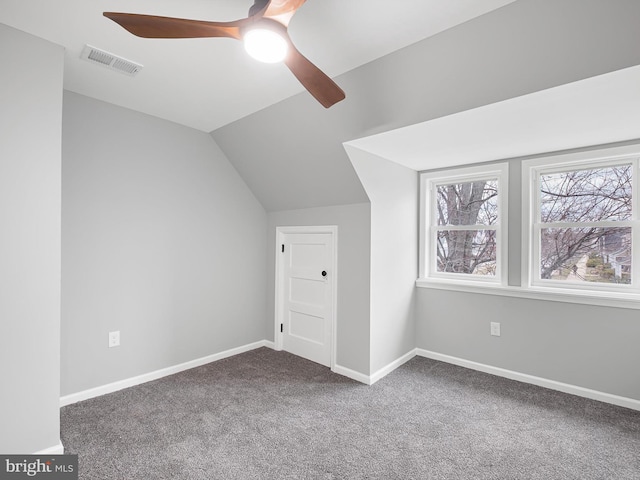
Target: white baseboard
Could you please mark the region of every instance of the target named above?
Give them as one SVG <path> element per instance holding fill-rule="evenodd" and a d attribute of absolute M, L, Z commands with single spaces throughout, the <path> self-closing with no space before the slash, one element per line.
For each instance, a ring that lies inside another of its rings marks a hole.
<path fill-rule="evenodd" d="M 347 377 L 367 385 L 372 385 L 417 355 L 510 379 L 551 389 L 640 411 L 640 400 L 615 395 L 505 369 L 475 362 L 452 356 L 417 348 L 407 353 L 371 375 L 367 375 L 337 364 L 334 365 L 333 372 Z M 60 402 L 61 407 L 157 379 L 262 347 L 275 349 L 275 343 L 267 340 L 257 342 L 145 374 L 61 397 Z M 37 454 L 63 454 L 64 448 L 60 441 L 59 444 L 39 452 Z"/>
<path fill-rule="evenodd" d="M 367 385 L 371 385 L 371 380 L 369 376 L 361 373 L 339 365 L 335 364 L 332 370 L 335 373 L 352 379 Z"/>
<path fill-rule="evenodd" d="M 392 362 L 386 366 L 380 369 L 370 376 L 370 385 L 375 383 L 399 367 L 416 356 L 416 352 L 414 348 L 401 357 Z"/>
<path fill-rule="evenodd" d="M 443 354 L 422 349 L 416 349 L 416 355 L 460 366 L 506 378 L 551 389 L 562 392 L 575 395 L 640 411 L 640 400 L 628 398 L 560 382 L 505 369 L 475 362 Z"/>
<path fill-rule="evenodd" d="M 60 439 L 58 443 L 58 444 L 48 448 L 35 452 L 35 455 L 60 455 L 64 454 L 64 448 L 62 443 Z"/>
<path fill-rule="evenodd" d="M 117 391 L 171 375 L 177 373 L 249 351 L 262 347 L 274 348 L 274 342 L 264 340 L 242 346 L 180 364 L 119 381 L 60 397 L 60 405 L 61 407 Z"/>
<path fill-rule="evenodd" d="M 402 365 L 416 356 L 415 349 L 406 353 L 406 354 L 380 369 L 371 375 L 367 375 L 336 364 L 332 370 L 335 373 L 339 374 L 368 385 L 372 385 Z"/>

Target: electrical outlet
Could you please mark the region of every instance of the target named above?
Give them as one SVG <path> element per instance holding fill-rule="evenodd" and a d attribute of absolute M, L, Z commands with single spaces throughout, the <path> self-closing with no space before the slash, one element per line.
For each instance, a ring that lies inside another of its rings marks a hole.
<path fill-rule="evenodd" d="M 112 331 L 114 332 L 109 332 L 109 348 L 116 347 L 120 345 L 120 332 L 118 331 Z"/>
<path fill-rule="evenodd" d="M 501 335 L 500 330 L 500 323 L 496 322 L 491 322 L 490 325 L 490 331 L 492 336 L 499 336 Z"/>

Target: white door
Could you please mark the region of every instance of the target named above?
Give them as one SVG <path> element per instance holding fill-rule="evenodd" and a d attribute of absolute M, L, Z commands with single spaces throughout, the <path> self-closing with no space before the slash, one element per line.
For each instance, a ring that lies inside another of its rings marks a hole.
<path fill-rule="evenodd" d="M 334 323 L 335 247 L 334 249 L 335 232 L 297 233 L 289 229 L 279 233 L 279 267 L 277 271 L 277 299 L 279 307 L 276 322 L 276 334 L 279 335 L 277 344 L 284 350 L 326 366 L 331 366 Z"/>

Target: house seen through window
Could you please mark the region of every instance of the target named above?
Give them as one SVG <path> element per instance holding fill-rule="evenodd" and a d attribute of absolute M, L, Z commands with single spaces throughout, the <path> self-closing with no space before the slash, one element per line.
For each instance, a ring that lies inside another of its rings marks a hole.
<path fill-rule="evenodd" d="M 533 232 L 534 260 L 534 280 L 544 283 L 570 283 L 580 287 L 612 284 L 627 285 L 632 284 L 633 232 L 634 219 L 633 198 L 633 163 L 621 162 L 586 168 L 582 166 L 559 169 L 542 168 L 536 171 L 536 209 Z"/>

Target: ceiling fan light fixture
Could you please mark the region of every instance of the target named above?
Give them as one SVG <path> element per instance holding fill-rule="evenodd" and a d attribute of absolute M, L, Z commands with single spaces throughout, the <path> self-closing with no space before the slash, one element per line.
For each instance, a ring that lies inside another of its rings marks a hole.
<path fill-rule="evenodd" d="M 285 59 L 288 52 L 288 44 L 284 37 L 272 29 L 266 28 L 254 28 L 245 32 L 243 36 L 243 41 L 246 52 L 252 57 L 257 60 L 266 63 L 278 63 Z"/>
<path fill-rule="evenodd" d="M 254 4 L 250 9 L 248 17 L 226 22 L 216 22 L 130 13 L 104 12 L 103 15 L 138 37 L 163 39 L 224 37 L 244 41 L 245 48 L 250 55 L 264 62 L 283 62 L 309 93 L 326 109 L 345 99 L 345 92 L 327 75 L 298 51 L 288 33 L 289 22 L 298 9 L 304 4 L 306 0 L 254 0 Z"/>

